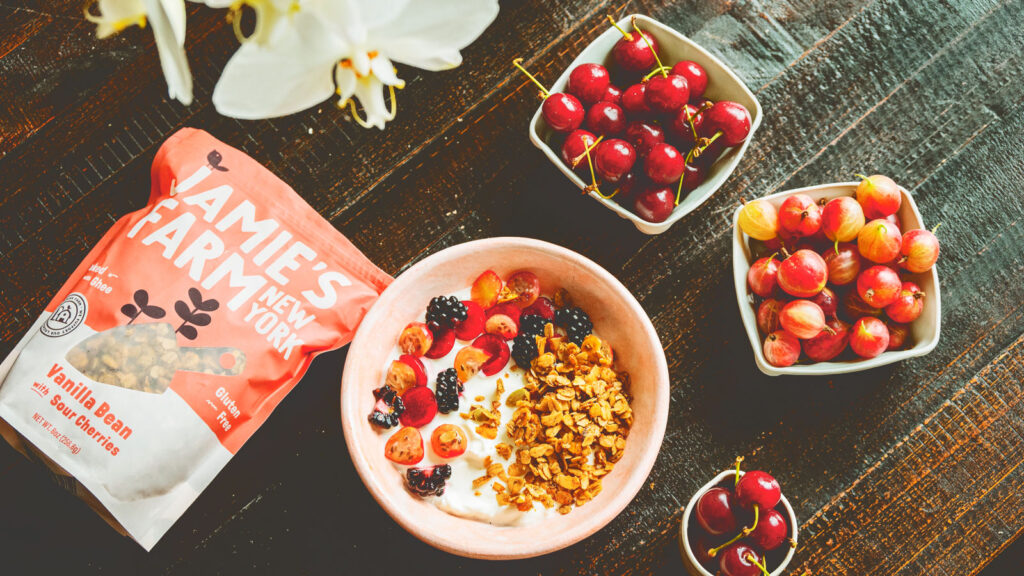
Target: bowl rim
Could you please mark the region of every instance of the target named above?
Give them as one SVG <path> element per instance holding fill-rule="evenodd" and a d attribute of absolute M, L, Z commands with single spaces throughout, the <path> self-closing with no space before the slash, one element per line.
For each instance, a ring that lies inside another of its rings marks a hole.
<path fill-rule="evenodd" d="M 687 568 L 691 573 L 695 572 L 701 576 L 716 576 L 704 568 L 697 560 L 691 548 L 687 532 L 691 514 L 700 496 L 729 477 L 736 474 L 736 469 L 729 469 L 718 474 L 696 492 L 687 504 L 680 526 L 679 539 L 680 544 L 683 549 Z M 780 501 L 787 514 L 791 529 L 793 542 L 799 542 L 798 533 L 799 527 L 795 512 L 786 496 L 782 493 Z M 790 563 L 796 551 L 796 546 L 790 546 L 786 556 L 777 568 L 771 572 L 771 576 L 780 576 Z M 745 475 L 746 471 L 740 470 L 740 476 Z"/>
<path fill-rule="evenodd" d="M 742 321 L 754 353 L 755 363 L 763 373 L 770 376 L 787 375 L 809 375 L 813 376 L 843 374 L 862 371 L 929 354 L 937 346 L 941 331 L 941 293 L 937 265 L 933 266 L 929 273 L 934 286 L 929 295 L 934 303 L 936 316 L 934 332 L 926 339 L 908 350 L 886 351 L 873 358 L 849 362 L 822 362 L 811 364 L 796 364 L 786 367 L 776 367 L 769 364 L 764 356 L 760 336 L 757 329 L 755 313 L 747 301 L 746 275 L 751 265 L 746 259 L 744 252 L 744 235 L 737 224 L 742 205 L 734 211 L 732 222 L 733 230 L 733 267 L 736 295 Z M 816 192 L 823 189 L 847 189 L 852 195 L 860 181 L 819 184 L 800 188 L 791 189 L 758 198 L 771 201 L 802 193 Z M 924 222 L 915 200 L 908 190 L 897 184 L 901 192 L 902 201 L 909 208 L 919 227 L 924 228 Z"/>
<path fill-rule="evenodd" d="M 600 509 L 565 532 L 569 536 L 538 543 L 534 549 L 516 550 L 478 542 L 470 538 L 458 540 L 441 538 L 406 512 L 374 480 L 375 471 L 369 466 L 362 445 L 355 441 L 356 435 L 355 427 L 366 420 L 345 407 L 350 401 L 354 407 L 358 384 L 350 381 L 357 371 L 343 369 L 339 404 L 345 444 L 357 473 L 371 495 L 390 517 L 412 535 L 435 548 L 464 557 L 492 560 L 520 559 L 544 555 L 572 545 L 590 536 L 616 518 L 643 488 L 659 454 L 667 424 L 670 400 L 670 385 L 667 361 L 658 335 L 649 317 L 629 290 L 608 271 L 588 258 L 571 250 L 543 241 L 520 237 L 494 237 L 457 244 L 429 255 L 407 269 L 384 291 L 365 316 L 348 351 L 346 369 L 353 352 L 372 343 L 373 334 L 360 328 L 372 325 L 378 317 L 387 315 L 388 294 L 397 292 L 396 285 L 401 286 L 403 277 L 414 278 L 420 270 L 428 269 L 442 258 L 482 252 L 490 248 L 512 245 L 531 250 L 547 252 L 557 257 L 566 258 L 610 284 L 638 318 L 655 350 L 654 418 L 648 442 L 636 446 L 642 453 L 635 468 L 643 473 L 632 473 L 624 486 Z M 486 525 L 475 520 L 453 517 L 465 522 L 469 527 Z M 510 530 L 531 529 L 531 525 L 506 527 Z"/>
<path fill-rule="evenodd" d="M 751 127 L 747 138 L 736 150 L 731 167 L 718 185 L 705 191 L 693 206 L 685 210 L 675 209 L 665 221 L 659 223 L 649 222 L 611 200 L 603 197 L 595 191 L 591 191 L 587 194 L 623 218 L 631 221 L 638 230 L 649 235 L 656 235 L 667 231 L 673 224 L 701 206 L 729 180 L 746 151 L 763 119 L 763 109 L 757 97 L 731 67 L 702 46 L 668 25 L 642 14 L 630 14 L 623 17 L 616 23 L 620 26 L 627 26 L 633 17 L 660 33 L 672 36 L 703 56 L 717 64 L 742 93 L 754 103 L 754 110 L 750 110 L 751 116 Z M 537 131 L 541 119 L 542 107 L 538 106 L 529 124 L 528 131 L 531 142 L 572 182 L 582 190 L 586 188 L 587 184 L 563 164 L 559 156 L 544 140 Z M 619 35 L 618 31 L 610 27 L 606 31 L 594 38 L 563 71 L 551 87 L 551 91 L 561 91 L 566 86 L 570 72 L 580 63 L 584 53 L 607 35 Z"/>

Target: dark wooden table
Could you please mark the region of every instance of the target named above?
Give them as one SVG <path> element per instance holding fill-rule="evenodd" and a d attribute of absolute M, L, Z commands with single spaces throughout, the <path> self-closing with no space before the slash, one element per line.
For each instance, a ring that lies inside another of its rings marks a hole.
<path fill-rule="evenodd" d="M 374 502 L 355 473 L 341 435 L 337 403 L 345 350 L 323 355 L 298 387 L 150 554 L 114 533 L 83 504 L 47 481 L 46 474 L 3 444 L 0 453 L 0 573 L 85 574 L 587 573 L 680 574 L 676 537 L 682 507 L 696 488 L 739 455 L 778 476 L 801 521 L 801 543 L 792 574 L 1020 574 L 1023 554 L 1018 548 L 988 566 L 1024 529 L 1024 224 L 1024 57 L 1024 3 L 1019 0 L 844 0 L 632 2 L 538 1 L 505 3 L 496 23 L 467 51 L 463 67 L 440 74 L 401 69 L 409 85 L 400 95 L 398 118 L 383 132 L 362 130 L 332 104 L 275 121 L 241 122 L 216 115 L 209 98 L 218 72 L 237 44 L 222 14 L 190 3 L 188 49 L 196 78 L 197 101 L 188 109 L 168 100 L 149 30 L 131 29 L 107 41 L 95 41 L 79 1 L 0 0 L 0 353 L 6 354 L 79 261 L 117 217 L 144 204 L 154 151 L 167 136 L 182 126 L 200 127 L 255 157 L 288 182 L 386 271 L 397 274 L 424 255 L 470 239 L 501 235 L 533 236 L 575 249 L 606 267 L 632 290 L 656 324 L 669 357 L 673 400 L 665 443 L 648 485 L 622 515 L 593 537 L 559 553 L 517 563 L 484 563 L 438 553 L 405 533 Z M 938 349 L 925 357 L 872 371 L 833 378 L 767 378 L 756 370 L 731 287 L 730 218 L 737 201 L 795 187 L 850 179 L 855 172 L 886 173 L 912 191 L 928 224 L 942 223 L 943 332 Z M 712 199 L 661 236 L 648 237 L 574 189 L 527 141 L 526 124 L 537 104 L 536 92 L 509 64 L 518 55 L 546 81 L 552 81 L 586 43 L 605 29 L 604 14 L 648 13 L 687 34 L 735 67 L 764 105 L 765 121 L 733 177 Z"/>

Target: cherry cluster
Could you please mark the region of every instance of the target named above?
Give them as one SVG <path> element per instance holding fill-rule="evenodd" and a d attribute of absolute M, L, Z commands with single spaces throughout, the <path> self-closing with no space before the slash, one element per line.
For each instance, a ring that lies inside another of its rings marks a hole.
<path fill-rule="evenodd" d="M 817 201 L 804 194 L 791 194 L 778 207 L 763 198 L 745 204 L 738 217 L 739 226 L 751 240 L 752 254 L 764 254 L 752 264 L 747 277 L 748 288 L 758 298 L 757 325 L 764 338 L 764 355 L 771 365 L 782 367 L 796 363 L 803 353 L 811 362 L 833 361 L 849 347 L 853 358 L 873 358 L 887 350 L 897 350 L 909 345 L 910 324 L 922 314 L 926 296 L 911 275 L 929 272 L 939 257 L 939 243 L 934 233 L 921 228 L 902 232 L 898 213 L 903 196 L 898 185 L 885 175 L 864 176 L 853 197 L 845 196 Z"/>
<path fill-rule="evenodd" d="M 686 536 L 696 559 L 708 571 L 726 576 L 767 576 L 781 561 L 785 543 L 792 547 L 797 546 L 785 516 L 780 512 L 781 488 L 776 479 L 768 473 L 758 470 L 740 473 L 741 457 L 736 461 L 736 475 L 708 490 L 698 499 L 694 511 L 696 526 L 691 525 Z"/>
<path fill-rule="evenodd" d="M 710 167 L 726 149 L 743 143 L 749 135 L 751 124 L 749 111 L 739 103 L 728 101 L 713 102 L 704 96 L 709 84 L 708 73 L 697 63 L 686 59 L 666 67 L 659 56 L 657 40 L 632 22 L 632 31 L 623 30 L 609 17 L 610 22 L 624 35 L 612 49 L 613 71 L 597 63 L 580 64 L 571 71 L 565 93 L 551 93 L 521 66 L 521 58 L 513 63 L 540 87 L 543 98 L 542 115 L 550 129 L 565 136 L 561 143 L 561 156 L 566 165 L 591 182 L 586 191 L 595 191 L 604 198 L 612 198 L 644 219 L 656 223 L 666 220 L 685 195 L 705 180 Z M 603 183 L 615 189 L 607 195 L 600 190 Z"/>

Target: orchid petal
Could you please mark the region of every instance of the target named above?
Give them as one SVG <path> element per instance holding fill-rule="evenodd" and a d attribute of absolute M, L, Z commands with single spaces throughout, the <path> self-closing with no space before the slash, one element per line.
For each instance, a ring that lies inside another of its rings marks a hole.
<path fill-rule="evenodd" d="M 339 102 L 344 102 L 352 98 L 355 91 L 358 78 L 353 70 L 338 66 L 335 73 L 336 89 L 339 98 Z"/>
<path fill-rule="evenodd" d="M 186 106 L 190 105 L 193 99 L 192 78 L 184 49 L 185 11 L 183 0 L 143 0 L 152 27 L 161 66 L 168 88 L 169 97 L 176 99 Z"/>
<path fill-rule="evenodd" d="M 393 60 L 428 70 L 440 70 L 455 67 L 461 63 L 460 50 L 472 42 L 493 22 L 498 12 L 497 0 L 434 0 L 430 2 L 410 2 L 399 16 L 384 25 L 370 30 L 366 45 L 377 49 Z"/>
<path fill-rule="evenodd" d="M 243 44 L 225 66 L 213 94 L 214 105 L 222 115 L 244 119 L 255 119 L 275 117 L 291 114 L 310 107 L 330 97 L 335 91 L 333 72 L 339 56 L 347 51 L 347 47 L 336 37 L 330 34 L 315 16 L 300 11 L 292 17 L 289 25 L 279 25 L 272 32 L 266 45 L 250 42 Z"/>
<path fill-rule="evenodd" d="M 405 85 L 404 81 L 398 78 L 393 65 L 389 59 L 382 56 L 378 56 L 370 61 L 372 73 L 377 77 L 386 85 L 391 86 L 395 86 L 403 89 Z"/>
<path fill-rule="evenodd" d="M 383 94 L 385 86 L 377 77 L 365 77 L 359 79 L 356 84 L 354 96 L 362 106 L 365 120 L 359 118 L 357 112 L 353 107 L 353 114 L 357 122 L 365 127 L 376 127 L 382 131 L 385 127 L 386 123 L 395 117 L 394 110 L 389 110 Z"/>

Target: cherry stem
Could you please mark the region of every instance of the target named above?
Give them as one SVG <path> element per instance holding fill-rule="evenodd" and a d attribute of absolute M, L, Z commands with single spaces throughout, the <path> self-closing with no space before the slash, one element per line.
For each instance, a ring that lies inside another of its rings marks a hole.
<path fill-rule="evenodd" d="M 744 527 L 741 531 L 728 541 L 717 547 L 713 548 L 708 551 L 708 556 L 714 558 L 718 552 L 741 539 L 746 537 L 756 529 L 759 517 L 759 507 L 755 504 L 754 509 L 755 515 L 753 523 L 750 527 Z"/>
<path fill-rule="evenodd" d="M 675 197 L 674 205 L 678 206 L 681 200 L 681 195 L 683 183 L 686 175 L 686 163 L 684 163 L 684 168 L 679 180 L 679 183 L 677 189 L 677 193 Z"/>
<path fill-rule="evenodd" d="M 686 164 L 700 157 L 714 141 L 718 139 L 723 133 L 722 131 L 717 131 L 712 137 L 708 138 L 700 139 L 695 147 L 688 152 L 686 159 Z"/>
<path fill-rule="evenodd" d="M 628 41 L 632 41 L 633 37 L 632 34 L 620 27 L 617 23 L 612 17 L 611 15 L 607 15 L 606 17 L 614 28 L 618 30 L 624 37 Z"/>
<path fill-rule="evenodd" d="M 537 85 L 545 99 L 549 97 L 550 93 L 547 88 L 542 85 L 533 75 L 524 68 L 521 64 L 523 60 L 522 58 L 517 58 L 513 60 L 513 65 L 521 71 L 536 85 Z"/>
<path fill-rule="evenodd" d="M 635 15 L 631 19 L 631 23 L 634 29 L 639 34 L 654 56 L 658 65 L 659 70 L 662 74 L 666 79 L 668 75 L 665 67 L 660 60 L 660 58 L 654 48 L 649 39 L 637 25 Z"/>
<path fill-rule="evenodd" d="M 770 576 L 770 573 L 767 569 L 765 560 L 762 560 L 763 563 L 758 563 L 757 558 L 752 554 L 746 554 L 745 559 L 753 564 L 759 568 L 762 572 L 763 576 Z"/>
<path fill-rule="evenodd" d="M 690 125 L 693 136 L 696 143 L 699 137 L 696 130 L 694 120 L 693 121 L 694 115 L 690 112 L 689 108 L 683 108 L 686 110 L 687 120 L 688 124 Z"/>
<path fill-rule="evenodd" d="M 671 69 L 663 66 L 659 66 L 649 73 L 643 77 L 643 81 L 645 82 L 655 75 L 661 73 L 665 74 L 667 70 Z"/>
<path fill-rule="evenodd" d="M 585 149 L 584 153 L 581 154 L 573 159 L 572 164 L 572 168 L 576 168 L 581 161 L 586 157 L 589 159 L 589 153 L 604 137 L 604 135 L 601 135 Z"/>
<path fill-rule="evenodd" d="M 741 463 L 743 462 L 744 458 L 743 456 L 738 456 L 735 461 L 735 485 L 738 485 L 740 478 Z"/>
<path fill-rule="evenodd" d="M 592 159 L 589 151 L 596 146 L 600 142 L 603 137 L 603 135 L 598 138 L 589 146 L 585 148 L 584 154 L 587 160 L 589 169 L 591 176 L 593 189 L 598 195 L 603 196 L 600 191 L 599 185 L 598 185 Z M 586 188 L 583 192 L 587 192 Z"/>

